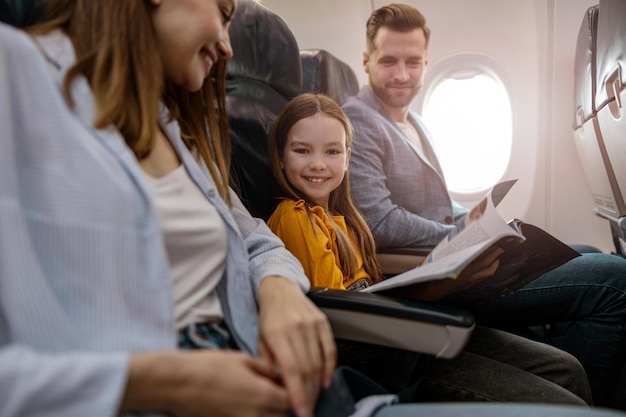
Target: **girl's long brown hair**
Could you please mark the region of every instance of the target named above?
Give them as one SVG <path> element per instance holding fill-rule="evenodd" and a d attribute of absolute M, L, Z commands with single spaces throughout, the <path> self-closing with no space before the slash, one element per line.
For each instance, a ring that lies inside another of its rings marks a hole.
<path fill-rule="evenodd" d="M 302 119 L 322 113 L 336 119 L 343 124 L 346 134 L 346 148 L 350 147 L 352 141 L 353 131 L 349 120 L 339 105 L 329 97 L 322 94 L 303 93 L 297 96 L 288 103 L 278 116 L 273 128 L 270 143 L 270 154 L 273 171 L 278 182 L 288 198 L 305 201 L 308 208 L 315 205 L 309 198 L 293 186 L 287 179 L 281 166 L 289 132 L 293 125 Z M 355 243 L 363 259 L 363 266 L 373 282 L 379 282 L 383 277 L 375 255 L 375 245 L 371 232 L 364 219 L 352 201 L 349 184 L 349 172 L 347 172 L 341 184 L 329 194 L 329 211 L 343 215 L 349 230 L 352 232 Z M 349 238 L 339 227 L 335 227 L 340 261 L 344 275 L 351 277 L 357 272 L 357 266 L 355 250 Z M 312 216 L 311 210 L 308 215 Z"/>
<path fill-rule="evenodd" d="M 199 92 L 189 92 L 165 80 L 159 55 L 151 15 L 151 6 L 146 0 L 49 0 L 44 22 L 28 30 L 33 34 L 44 34 L 56 29 L 62 29 L 72 40 L 76 55 L 76 62 L 69 70 L 64 81 L 64 92 L 69 105 L 74 106 L 70 87 L 76 77 L 82 75 L 86 77 L 92 89 L 95 100 L 96 116 L 93 122 L 96 128 L 104 128 L 110 125 L 116 126 L 139 161 L 148 156 L 152 149 L 156 131 L 159 127 L 159 102 L 164 103 L 169 108 L 171 115 L 180 125 L 184 142 L 205 164 L 217 185 L 221 195 L 230 204 L 230 197 L 228 188 L 231 150 L 225 106 L 226 61 L 220 60 L 213 68 L 211 74 Z"/>

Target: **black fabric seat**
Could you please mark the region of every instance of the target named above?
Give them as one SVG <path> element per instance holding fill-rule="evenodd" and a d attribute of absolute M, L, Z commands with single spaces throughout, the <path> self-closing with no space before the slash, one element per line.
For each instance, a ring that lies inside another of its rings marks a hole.
<path fill-rule="evenodd" d="M 230 28 L 231 40 L 234 55 L 228 64 L 227 103 L 233 150 L 232 157 L 233 161 L 231 173 L 242 200 L 252 214 L 267 220 L 273 209 L 273 202 L 278 189 L 273 177 L 268 152 L 270 130 L 279 112 L 287 102 L 301 91 L 302 73 L 298 45 L 292 32 L 278 16 L 254 2 L 243 1 L 238 5 L 237 16 L 233 21 Z"/>
<path fill-rule="evenodd" d="M 320 93 L 326 94 L 341 106 L 349 97 L 357 94 L 359 90 L 358 81 L 356 75 L 350 66 L 325 50 L 317 49 L 306 49 L 300 51 L 301 60 L 303 75 L 302 86 L 302 90 L 307 92 Z"/>
<path fill-rule="evenodd" d="M 35 23 L 41 19 L 45 3 L 45 0 L 0 0 L 0 21 L 18 27 L 24 27 Z"/>

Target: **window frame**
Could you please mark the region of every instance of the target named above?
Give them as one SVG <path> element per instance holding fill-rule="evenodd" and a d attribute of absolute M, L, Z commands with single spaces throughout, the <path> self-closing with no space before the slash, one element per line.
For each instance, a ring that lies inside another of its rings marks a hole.
<path fill-rule="evenodd" d="M 507 163 L 500 177 L 492 184 L 476 190 L 468 191 L 449 190 L 451 196 L 457 201 L 462 204 L 472 205 L 476 202 L 494 185 L 508 176 L 511 167 L 512 157 L 515 146 L 515 133 L 514 102 L 507 78 L 500 65 L 490 56 L 479 53 L 463 52 L 446 57 L 433 64 L 429 64 L 424 79 L 422 90 L 410 107 L 422 116 L 426 104 L 432 95 L 436 87 L 443 81 L 450 78 L 460 78 L 478 75 L 486 75 L 502 86 L 508 98 L 511 112 L 511 138 L 510 151 Z"/>

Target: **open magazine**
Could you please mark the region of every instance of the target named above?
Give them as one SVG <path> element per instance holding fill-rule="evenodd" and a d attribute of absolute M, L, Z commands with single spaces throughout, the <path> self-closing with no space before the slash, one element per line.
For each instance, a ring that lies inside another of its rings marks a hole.
<path fill-rule="evenodd" d="M 581 254 L 536 226 L 515 219 L 505 222 L 495 208 L 508 192 L 517 180 L 511 180 L 497 184 L 486 195 L 426 257 L 419 266 L 361 290 L 367 292 L 378 292 L 438 279 L 458 277 L 464 267 L 494 246 L 505 250 L 500 257 L 500 264 L 494 276 L 458 293 L 447 296 L 441 301 L 471 309 L 478 308 L 507 296 L 544 273 Z"/>

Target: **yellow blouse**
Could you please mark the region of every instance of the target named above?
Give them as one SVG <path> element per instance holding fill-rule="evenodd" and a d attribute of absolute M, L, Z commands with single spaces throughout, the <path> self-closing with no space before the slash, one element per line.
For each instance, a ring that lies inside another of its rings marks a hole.
<path fill-rule="evenodd" d="M 369 276 L 363 268 L 362 256 L 357 252 L 358 273 L 351 277 L 347 277 L 343 274 L 339 259 L 335 231 L 328 216 L 319 205 L 311 208 L 313 222 L 311 221 L 306 209 L 305 203 L 302 199 L 297 201 L 286 199 L 281 202 L 268 220 L 268 224 L 272 231 L 283 240 L 287 249 L 291 252 L 300 260 L 312 286 L 336 289 L 347 289 L 353 284 L 361 280 L 369 280 Z M 335 223 L 339 227 L 352 238 L 346 227 L 344 216 L 337 215 L 332 217 Z"/>

